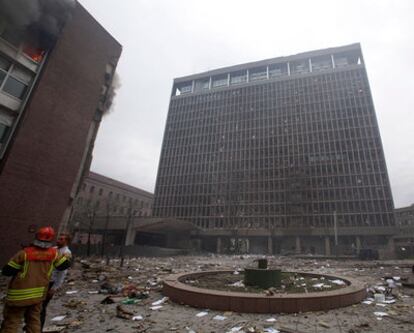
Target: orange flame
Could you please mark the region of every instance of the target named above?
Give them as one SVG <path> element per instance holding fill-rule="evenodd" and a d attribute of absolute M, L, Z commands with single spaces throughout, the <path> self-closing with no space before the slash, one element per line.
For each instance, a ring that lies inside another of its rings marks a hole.
<path fill-rule="evenodd" d="M 38 63 L 40 63 L 44 57 L 46 51 L 42 49 L 28 45 L 25 45 L 22 51 L 34 61 Z"/>

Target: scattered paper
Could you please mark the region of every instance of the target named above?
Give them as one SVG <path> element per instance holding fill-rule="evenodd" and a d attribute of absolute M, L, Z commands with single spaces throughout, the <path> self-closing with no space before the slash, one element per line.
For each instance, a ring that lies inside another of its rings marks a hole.
<path fill-rule="evenodd" d="M 88 291 L 89 294 L 97 294 L 100 292 L 98 291 Z"/>
<path fill-rule="evenodd" d="M 227 333 L 239 332 L 244 328 L 242 327 L 235 327 L 231 328 L 228 332 L 227 330 Z"/>
<path fill-rule="evenodd" d="M 163 298 L 157 301 L 152 303 L 153 306 L 157 306 L 162 304 L 166 302 L 168 299 L 168 297 L 163 297 Z"/>
<path fill-rule="evenodd" d="M 280 333 L 280 331 L 274 328 L 268 327 L 270 328 L 265 328 L 263 332 L 268 333 Z"/>
<path fill-rule="evenodd" d="M 134 317 L 133 315 L 132 320 L 135 321 L 143 320 L 143 316 L 139 315 L 135 316 Z"/>
<path fill-rule="evenodd" d="M 61 316 L 57 316 L 51 319 L 51 321 L 56 321 L 54 322 L 58 321 L 61 321 L 67 316 L 63 315 Z"/>
<path fill-rule="evenodd" d="M 66 291 L 66 294 L 70 295 L 71 294 L 75 294 L 79 292 L 76 290 L 69 290 L 71 291 Z"/>
<path fill-rule="evenodd" d="M 209 314 L 207 313 L 209 312 L 204 311 L 202 312 L 200 312 L 196 314 L 196 317 L 203 317 Z"/>
<path fill-rule="evenodd" d="M 244 283 L 241 279 L 240 281 L 238 281 L 232 284 L 229 285 L 235 287 L 241 287 L 239 288 L 245 287 Z"/>
<path fill-rule="evenodd" d="M 345 281 L 337 279 L 336 280 L 332 280 L 331 282 L 337 285 L 344 285 L 346 284 Z"/>
<path fill-rule="evenodd" d="M 368 305 L 369 305 L 373 303 L 374 302 L 370 300 L 366 300 L 361 303 Z"/>
<path fill-rule="evenodd" d="M 277 320 L 278 319 L 271 317 L 273 318 L 270 318 L 266 319 L 266 322 L 276 322 Z"/>
<path fill-rule="evenodd" d="M 374 312 L 374 315 L 378 317 L 381 317 L 388 316 L 388 313 L 384 312 Z"/>
<path fill-rule="evenodd" d="M 391 300 L 386 300 L 382 303 L 389 304 L 393 304 L 397 301 L 394 299 L 389 299 Z"/>
<path fill-rule="evenodd" d="M 219 315 L 217 315 L 213 317 L 213 320 L 217 320 L 222 321 L 226 319 L 227 319 L 227 317 Z"/>
<path fill-rule="evenodd" d="M 159 305 L 157 306 L 153 306 L 149 308 L 152 310 L 158 310 L 162 308 L 164 306 Z"/>

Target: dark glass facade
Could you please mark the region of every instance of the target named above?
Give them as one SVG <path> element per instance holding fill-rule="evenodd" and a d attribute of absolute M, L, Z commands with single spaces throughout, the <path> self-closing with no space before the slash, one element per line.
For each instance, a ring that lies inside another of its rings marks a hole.
<path fill-rule="evenodd" d="M 154 215 L 187 219 L 204 229 L 235 229 L 239 228 L 278 229 L 328 228 L 334 223 L 332 216 L 336 212 L 338 227 L 345 228 L 394 226 L 393 203 L 381 140 L 368 80 L 359 43 L 350 46 L 305 53 L 290 57 L 280 58 L 226 68 L 175 80 L 168 115 L 155 190 Z"/>

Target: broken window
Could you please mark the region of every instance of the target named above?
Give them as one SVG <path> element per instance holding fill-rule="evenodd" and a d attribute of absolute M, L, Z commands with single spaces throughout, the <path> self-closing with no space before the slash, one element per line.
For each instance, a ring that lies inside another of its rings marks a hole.
<path fill-rule="evenodd" d="M 215 88 L 220 87 L 227 86 L 228 82 L 228 75 L 226 74 L 218 76 L 214 77 L 213 76 L 212 83 L 212 87 Z"/>
<path fill-rule="evenodd" d="M 249 80 L 252 81 L 256 81 L 260 80 L 267 79 L 267 67 L 261 67 L 259 68 L 250 69 L 249 72 Z"/>
<path fill-rule="evenodd" d="M 308 59 L 305 59 L 296 61 L 290 63 L 291 73 L 294 74 L 303 74 L 308 73 L 310 72 L 309 65 L 309 61 Z"/>
<path fill-rule="evenodd" d="M 244 71 L 240 71 L 236 72 L 230 74 L 230 84 L 233 85 L 241 84 L 247 82 L 247 72 L 245 69 Z"/>
<path fill-rule="evenodd" d="M 177 84 L 175 85 L 175 89 L 173 94 L 174 96 L 178 96 L 182 94 L 187 94 L 192 92 L 192 81 L 188 82 L 186 82 Z"/>
<path fill-rule="evenodd" d="M 287 64 L 285 63 L 281 64 L 273 64 L 269 66 L 269 76 L 270 78 L 274 78 L 288 75 Z"/>
<path fill-rule="evenodd" d="M 208 78 L 206 79 L 201 79 L 196 81 L 195 84 L 195 90 L 198 91 L 209 90 L 210 86 L 210 79 Z"/>
<path fill-rule="evenodd" d="M 334 55 L 334 59 L 335 67 L 337 68 L 341 68 L 346 67 L 352 65 L 360 65 L 362 62 L 362 58 L 360 53 L 356 52 L 345 52 L 337 54 Z"/>
<path fill-rule="evenodd" d="M 317 58 L 312 58 L 311 62 L 312 64 L 312 72 L 317 72 L 326 71 L 332 69 L 332 60 L 330 55 L 324 55 L 326 56 L 315 57 Z"/>

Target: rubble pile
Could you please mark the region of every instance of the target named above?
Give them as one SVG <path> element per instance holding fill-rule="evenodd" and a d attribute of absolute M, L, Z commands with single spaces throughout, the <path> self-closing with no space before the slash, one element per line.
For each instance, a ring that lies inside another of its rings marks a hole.
<path fill-rule="evenodd" d="M 108 265 L 101 258 L 78 260 L 70 270 L 67 281 L 49 305 L 45 332 L 160 332 L 182 332 L 187 333 L 222 332 L 259 333 L 294 332 L 298 333 L 323 332 L 414 332 L 414 289 L 405 287 L 403 283 L 411 278 L 413 261 L 395 262 L 383 262 L 344 261 L 309 259 L 294 259 L 287 257 L 268 257 L 270 264 L 283 266 L 285 270 L 339 275 L 358 279 L 366 283 L 368 296 L 361 304 L 324 312 L 314 312 L 294 314 L 254 314 L 213 311 L 209 309 L 197 309 L 173 303 L 161 293 L 163 279 L 170 274 L 204 270 L 233 270 L 235 277 L 251 261 L 256 260 L 256 256 L 187 256 L 171 258 L 132 258 L 124 262 L 124 266 L 120 268 L 120 260 L 112 259 Z M 6 288 L 7 278 L 1 277 L 0 282 L 2 297 Z M 327 281 L 315 281 L 314 285 L 322 284 L 321 289 Z M 341 284 L 341 279 L 330 283 Z M 302 283 L 299 279 L 293 283 Z M 199 283 L 195 279 L 194 286 Z M 273 290 L 269 290 L 270 297 Z"/>

